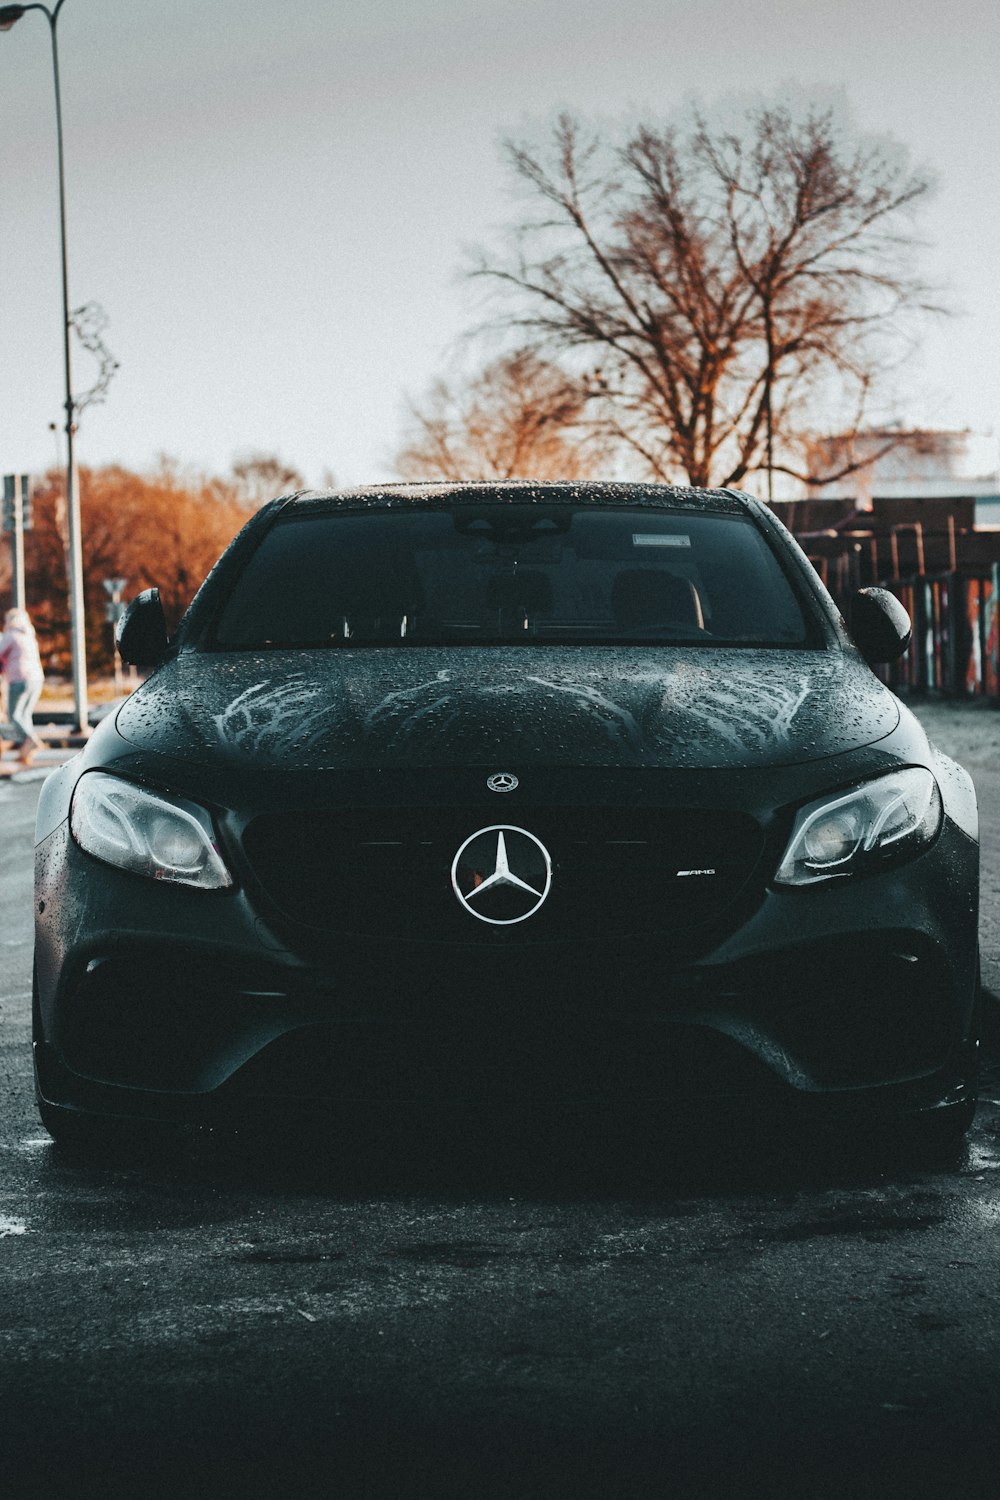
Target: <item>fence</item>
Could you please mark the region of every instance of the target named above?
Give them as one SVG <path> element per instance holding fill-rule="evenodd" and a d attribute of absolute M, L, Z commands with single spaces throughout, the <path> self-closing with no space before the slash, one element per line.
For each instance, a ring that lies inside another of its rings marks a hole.
<path fill-rule="evenodd" d="M 911 617 L 914 638 L 906 655 L 888 669 L 887 680 L 891 687 L 914 692 L 935 692 L 950 696 L 985 696 L 1000 699 L 1000 564 L 994 564 L 989 570 L 972 575 L 948 572 L 890 581 L 884 584 L 899 598 Z"/>

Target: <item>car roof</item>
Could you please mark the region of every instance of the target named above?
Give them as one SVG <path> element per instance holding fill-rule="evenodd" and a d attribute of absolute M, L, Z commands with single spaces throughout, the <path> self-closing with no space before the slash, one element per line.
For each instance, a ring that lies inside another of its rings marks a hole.
<path fill-rule="evenodd" d="M 750 498 L 730 489 L 705 489 L 649 483 L 631 483 L 611 481 L 550 481 L 514 480 L 457 482 L 387 483 L 333 490 L 302 490 L 279 498 L 274 505 L 293 506 L 296 512 L 344 509 L 381 509 L 411 505 L 502 504 L 507 503 L 597 505 L 723 511 L 742 513 L 748 509 Z"/>

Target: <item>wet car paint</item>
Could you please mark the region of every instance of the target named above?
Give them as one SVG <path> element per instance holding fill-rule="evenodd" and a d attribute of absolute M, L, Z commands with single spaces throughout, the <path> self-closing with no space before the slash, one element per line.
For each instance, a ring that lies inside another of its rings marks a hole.
<path fill-rule="evenodd" d="M 686 768 L 781 766 L 839 754 L 871 744 L 892 732 L 899 722 L 899 704 L 858 656 L 845 653 L 741 649 L 553 647 L 540 648 L 401 648 L 253 653 L 189 653 L 167 664 L 118 711 L 117 732 L 138 748 L 206 763 L 279 766 L 287 770 L 487 764 L 499 753 L 520 765 Z"/>

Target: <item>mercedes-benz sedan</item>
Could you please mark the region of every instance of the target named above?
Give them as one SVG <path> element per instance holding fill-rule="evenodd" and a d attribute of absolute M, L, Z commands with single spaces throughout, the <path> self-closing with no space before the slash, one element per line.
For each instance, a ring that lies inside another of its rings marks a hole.
<path fill-rule="evenodd" d="M 221 1122 L 298 1107 L 599 1106 L 625 1112 L 684 1099 L 773 1097 L 957 1139 L 976 1107 L 978 817 L 971 782 L 871 670 L 906 649 L 910 625 L 899 603 L 879 589 L 857 595 L 849 630 L 803 554 L 766 505 L 739 493 L 640 485 L 524 484 L 388 487 L 281 497 L 253 516 L 201 588 L 172 640 L 153 589 L 133 600 L 119 629 L 121 655 L 152 674 L 41 791 L 37 830 L 35 1060 L 41 1117 L 58 1141 L 142 1121 Z"/>

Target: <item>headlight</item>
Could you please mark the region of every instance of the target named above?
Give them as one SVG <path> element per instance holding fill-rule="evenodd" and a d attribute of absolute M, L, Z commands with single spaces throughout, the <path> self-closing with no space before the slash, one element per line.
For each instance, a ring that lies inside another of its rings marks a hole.
<path fill-rule="evenodd" d="M 156 794 L 118 777 L 100 772 L 84 773 L 75 789 L 70 816 L 71 833 L 80 847 L 100 860 L 130 872 L 162 880 L 209 889 L 229 888 L 233 881 L 215 845 L 211 818 L 206 810 L 193 803 Z"/>
<path fill-rule="evenodd" d="M 929 770 L 909 767 L 855 787 L 847 793 L 813 802 L 799 811 L 786 853 L 775 877 L 776 885 L 803 885 L 837 877 L 876 870 L 888 862 L 909 857 L 932 840 L 940 827 L 942 807 L 938 785 Z"/>

